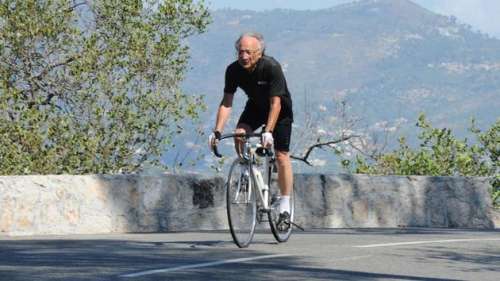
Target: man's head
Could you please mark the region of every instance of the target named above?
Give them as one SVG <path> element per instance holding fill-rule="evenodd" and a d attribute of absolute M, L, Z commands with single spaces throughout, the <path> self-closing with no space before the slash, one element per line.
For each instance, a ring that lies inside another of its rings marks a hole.
<path fill-rule="evenodd" d="M 262 56 L 264 54 L 265 48 L 264 40 L 262 35 L 258 33 L 252 32 L 248 32 L 241 35 L 235 43 L 235 47 L 238 54 L 238 61 L 240 65 L 248 71 L 253 71 L 258 61 Z"/>

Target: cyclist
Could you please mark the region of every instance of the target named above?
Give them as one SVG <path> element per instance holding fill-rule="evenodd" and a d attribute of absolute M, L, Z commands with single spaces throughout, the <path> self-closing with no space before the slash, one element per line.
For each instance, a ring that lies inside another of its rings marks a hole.
<path fill-rule="evenodd" d="M 235 133 L 251 133 L 263 125 L 265 126 L 263 132 L 261 141 L 263 146 L 268 148 L 274 145 L 276 156 L 278 172 L 278 184 L 281 192 L 280 203 L 280 214 L 277 226 L 282 231 L 287 231 L 290 226 L 290 196 L 293 186 L 293 175 L 289 152 L 289 147 L 293 120 L 292 101 L 283 72 L 280 65 L 274 58 L 265 55 L 265 44 L 263 36 L 259 33 L 253 32 L 242 33 L 235 43 L 238 58 L 226 68 L 224 93 L 223 98 L 218 109 L 215 128 L 209 138 L 209 145 L 212 150 L 219 140 L 225 124 L 229 117 L 231 112 L 234 94 L 239 86 L 246 94 L 248 99 L 236 127 Z M 240 154 L 242 141 L 236 138 L 235 144 L 236 152 Z"/>

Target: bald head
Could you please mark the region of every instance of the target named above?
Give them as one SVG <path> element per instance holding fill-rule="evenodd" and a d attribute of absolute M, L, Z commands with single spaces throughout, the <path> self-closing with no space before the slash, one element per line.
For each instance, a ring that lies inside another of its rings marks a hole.
<path fill-rule="evenodd" d="M 261 50 L 262 56 L 265 52 L 265 44 L 263 35 L 259 33 L 255 32 L 246 32 L 242 34 L 241 34 L 237 40 L 236 39 L 235 46 L 236 50 L 239 51 L 241 41 L 244 37 L 247 41 L 248 37 L 253 38 L 258 41 L 259 47 L 260 52 Z"/>
<path fill-rule="evenodd" d="M 250 72 L 254 70 L 256 65 L 258 61 L 262 56 L 264 51 L 264 43 L 262 35 L 255 33 L 243 33 L 238 39 L 235 44 L 236 49 L 238 53 L 238 61 L 241 66 L 246 70 Z"/>

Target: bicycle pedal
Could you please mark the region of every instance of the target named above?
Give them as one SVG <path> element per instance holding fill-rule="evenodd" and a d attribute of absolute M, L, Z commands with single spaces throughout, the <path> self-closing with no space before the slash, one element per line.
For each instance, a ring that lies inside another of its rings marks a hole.
<path fill-rule="evenodd" d="M 291 225 L 294 226 L 299 229 L 303 231 L 304 231 L 306 230 L 297 224 L 293 222 L 290 222 Z"/>

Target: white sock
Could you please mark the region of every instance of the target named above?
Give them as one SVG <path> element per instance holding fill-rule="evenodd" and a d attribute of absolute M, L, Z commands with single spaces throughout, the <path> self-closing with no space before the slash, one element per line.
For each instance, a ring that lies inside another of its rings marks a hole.
<path fill-rule="evenodd" d="M 290 213 L 290 196 L 281 196 L 280 199 L 280 213 L 284 213 L 285 211 L 289 213 Z"/>

